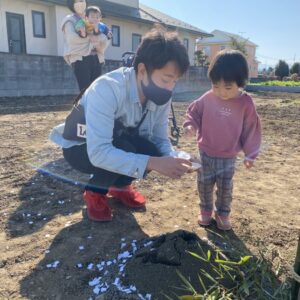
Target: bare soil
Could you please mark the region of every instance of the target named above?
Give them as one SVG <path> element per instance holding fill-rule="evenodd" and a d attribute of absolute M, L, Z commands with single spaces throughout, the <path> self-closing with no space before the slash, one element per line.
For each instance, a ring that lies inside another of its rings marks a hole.
<path fill-rule="evenodd" d="M 0 133 L 1 137 L 0 152 L 0 278 L 0 299 L 87 299 L 91 296 L 96 297 L 89 282 L 100 276 L 110 283 L 114 282 L 119 270 L 107 265 L 107 261 L 112 261 L 135 241 L 140 245 L 154 237 L 181 229 L 194 233 L 203 240 L 207 239 L 226 248 L 227 244 L 219 240 L 218 234 L 223 235 L 228 243 L 242 254 L 258 256 L 260 251 L 273 263 L 273 271 L 282 282 L 289 278 L 289 269 L 295 258 L 297 240 L 300 229 L 300 179 L 300 94 L 283 94 L 261 93 L 253 95 L 262 120 L 264 141 L 263 151 L 253 169 L 247 170 L 243 167 L 242 160 L 238 161 L 235 178 L 232 211 L 233 231 L 223 234 L 213 224 L 208 230 L 197 225 L 198 199 L 195 173 L 188 174 L 179 180 L 171 180 L 154 173 L 145 180 L 134 183 L 147 199 L 146 209 L 136 211 L 125 207 L 113 198 L 110 202 L 114 212 L 114 220 L 109 223 L 91 222 L 86 218 L 82 196 L 84 177 L 76 173 L 63 161 L 60 149 L 48 140 L 48 134 L 51 128 L 64 120 L 72 104 L 71 97 L 61 97 L 10 99 L 0 99 Z M 161 261 L 148 265 L 136 258 L 136 263 L 129 262 L 125 269 L 124 282 L 135 286 L 142 295 L 152 294 L 152 299 L 165 299 L 160 292 L 173 295 L 173 287 L 181 284 L 176 271 L 178 264 L 166 264 L 170 271 L 166 272 Z M 194 261 L 182 260 L 181 269 L 185 276 L 194 282 L 195 272 L 199 267 Z M 197 155 L 196 142 L 181 137 L 178 148 Z M 188 102 L 174 103 L 178 124 L 182 123 Z M 96 265 L 106 261 L 107 274 L 101 273 Z M 105 299 L 123 299 L 116 291 Z M 182 248 L 182 254 L 188 248 Z M 104 299 L 103 295 L 96 299 Z"/>

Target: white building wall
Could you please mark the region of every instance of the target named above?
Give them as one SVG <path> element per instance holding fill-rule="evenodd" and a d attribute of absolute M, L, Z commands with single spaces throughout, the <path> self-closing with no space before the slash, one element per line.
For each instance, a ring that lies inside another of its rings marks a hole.
<path fill-rule="evenodd" d="M 190 61 L 190 65 L 193 66 L 195 65 L 194 55 L 196 47 L 196 40 L 198 36 L 192 34 L 184 31 L 179 31 L 178 33 L 180 38 L 183 40 L 184 39 L 188 39 L 189 41 L 188 53 Z"/>
<path fill-rule="evenodd" d="M 2 0 L 0 0 L 0 52 L 8 52 L 8 45 L 6 20 L 5 10 L 4 5 L 4 1 Z"/>
<path fill-rule="evenodd" d="M 110 45 L 109 46 L 106 51 L 105 55 L 106 59 L 119 60 L 121 60 L 121 57 L 124 52 L 128 51 L 132 51 L 132 35 L 133 33 L 142 35 L 143 36 L 146 32 L 150 30 L 152 26 L 151 25 L 136 23 L 131 22 L 115 18 L 107 18 L 103 20 L 110 28 L 113 24 L 120 27 L 120 47 L 118 47 Z"/>
<path fill-rule="evenodd" d="M 56 5 L 55 7 L 56 23 L 54 23 L 56 32 L 57 48 L 57 55 L 62 56 L 63 56 L 64 41 L 63 34 L 61 27 L 61 25 L 63 18 L 67 15 L 71 14 L 71 12 L 67 7 L 59 6 Z"/>
<path fill-rule="evenodd" d="M 0 47 L 1 51 L 8 52 L 8 40 L 7 35 L 6 16 L 6 12 L 14 13 L 19 14 L 24 16 L 25 35 L 26 41 L 26 53 L 29 54 L 54 55 L 57 55 L 57 47 L 56 38 L 54 34 L 54 30 L 50 30 L 53 25 L 53 6 L 47 6 L 39 3 L 16 0 L 13 1 L 9 0 L 0 0 L 1 10 L 1 23 L 0 27 L 2 27 L 3 38 L 0 39 Z M 45 16 L 45 26 L 46 38 L 38 38 L 33 36 L 32 10 L 43 12 Z"/>
<path fill-rule="evenodd" d="M 8 45 L 6 18 L 5 12 L 15 13 L 24 15 L 24 21 L 26 41 L 26 54 L 53 55 L 63 56 L 63 34 L 61 30 L 61 23 L 64 17 L 71 13 L 67 7 L 56 5 L 47 5 L 32 1 L 16 0 L 0 0 L 0 52 L 9 52 Z M 144 24 L 116 18 L 106 18 L 102 20 L 110 27 L 114 25 L 120 26 L 120 47 L 117 47 L 110 45 L 106 51 L 105 55 L 106 59 L 116 60 L 120 60 L 123 53 L 127 51 L 132 51 L 132 34 L 134 33 L 143 35 L 152 28 L 152 24 Z M 44 12 L 45 16 L 45 22 L 46 38 L 37 38 L 33 36 L 32 10 Z M 179 31 L 179 38 L 189 38 L 189 55 L 191 65 L 194 65 L 194 60 L 195 42 L 196 36 L 183 31 Z M 110 1 L 131 6 L 138 5 L 138 1 L 128 0 L 124 4 L 124 0 L 110 0 Z"/>
<path fill-rule="evenodd" d="M 107 48 L 105 55 L 106 59 L 120 60 L 123 53 L 127 51 L 132 51 L 132 33 L 143 35 L 153 27 L 151 24 L 145 24 L 134 22 L 125 21 L 120 19 L 114 18 L 107 18 L 103 20 L 110 28 L 113 24 L 120 27 L 120 47 L 116 47 L 111 45 Z M 179 31 L 178 34 L 181 39 L 185 38 L 189 39 L 189 47 L 188 52 L 190 60 L 190 64 L 194 66 L 194 56 L 195 48 L 196 36 L 189 33 L 183 31 Z"/>

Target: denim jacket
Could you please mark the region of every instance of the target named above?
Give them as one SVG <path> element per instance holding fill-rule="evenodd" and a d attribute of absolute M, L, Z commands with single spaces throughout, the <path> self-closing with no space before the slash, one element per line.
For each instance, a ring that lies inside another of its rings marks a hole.
<path fill-rule="evenodd" d="M 99 77 L 87 90 L 80 101 L 80 104 L 84 107 L 86 123 L 86 136 L 87 150 L 90 161 L 95 166 L 106 170 L 136 178 L 143 178 L 149 158 L 147 155 L 126 152 L 113 146 L 112 141 L 115 120 L 121 121 L 125 127 L 135 127 L 141 119 L 144 111 L 139 98 L 136 77 L 136 71 L 132 68 L 125 68 L 123 67 Z M 148 112 L 145 119 L 139 129 L 139 135 L 145 137 L 156 145 L 160 151 L 164 156 L 168 156 L 173 149 L 168 137 L 168 119 L 171 101 L 164 105 L 158 106 L 151 101 L 148 101 L 145 108 Z M 66 148 L 81 144 L 81 142 L 65 140 L 62 136 L 64 124 L 60 124 L 53 129 L 50 134 L 50 139 L 61 147 Z"/>

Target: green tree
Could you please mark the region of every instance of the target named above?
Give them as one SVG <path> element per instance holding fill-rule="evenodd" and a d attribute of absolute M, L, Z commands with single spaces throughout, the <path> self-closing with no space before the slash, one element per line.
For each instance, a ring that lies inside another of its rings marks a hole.
<path fill-rule="evenodd" d="M 300 75 L 300 63 L 298 62 L 297 62 L 293 64 L 290 70 L 290 74 L 298 73 L 296 74 Z"/>
<path fill-rule="evenodd" d="M 287 63 L 283 60 L 279 60 L 278 64 L 275 67 L 275 75 L 280 77 L 281 80 L 284 77 L 289 75 L 289 67 Z"/>
<path fill-rule="evenodd" d="M 246 57 L 247 55 L 246 45 L 248 40 L 246 40 L 242 41 L 237 39 L 233 37 L 230 37 L 231 41 L 230 40 L 230 45 L 231 49 L 236 50 L 238 50 L 241 51 Z"/>
<path fill-rule="evenodd" d="M 274 68 L 270 67 L 269 67 L 267 72 L 268 72 L 269 75 L 273 73 L 272 72 L 274 71 Z"/>
<path fill-rule="evenodd" d="M 208 56 L 206 55 L 205 54 L 203 50 L 198 50 L 194 52 L 196 64 L 198 66 L 207 66 L 208 62 L 207 61 Z"/>

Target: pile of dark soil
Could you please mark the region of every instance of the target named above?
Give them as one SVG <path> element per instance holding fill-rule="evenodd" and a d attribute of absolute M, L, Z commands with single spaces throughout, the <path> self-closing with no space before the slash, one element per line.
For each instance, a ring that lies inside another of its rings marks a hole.
<path fill-rule="evenodd" d="M 204 289 L 200 282 L 199 277 L 201 278 L 206 289 L 213 285 L 215 280 L 222 286 L 227 289 L 233 288 L 236 284 L 238 279 L 238 274 L 231 273 L 232 278 L 228 276 L 220 278 L 219 274 L 215 271 L 218 267 L 214 260 L 216 256 L 216 248 L 207 242 L 200 239 L 196 234 L 183 230 L 179 230 L 174 232 L 151 238 L 144 239 L 136 242 L 137 250 L 132 252 L 129 247 L 123 249 L 123 252 L 134 253 L 130 259 L 126 262 L 126 266 L 124 272 L 124 277 L 121 278 L 123 286 L 129 286 L 134 285 L 140 295 L 148 295 L 150 298 L 144 298 L 133 293 L 127 295 L 123 293 L 116 293 L 115 289 L 111 289 L 105 294 L 103 294 L 95 299 L 167 299 L 167 296 L 172 299 L 178 299 L 177 296 L 188 295 L 192 293 L 187 289 L 179 273 L 193 286 L 198 293 L 205 293 Z M 205 259 L 199 259 L 190 253 L 195 253 Z M 207 253 L 211 257 L 207 260 Z M 210 275 L 213 280 L 209 279 Z"/>

